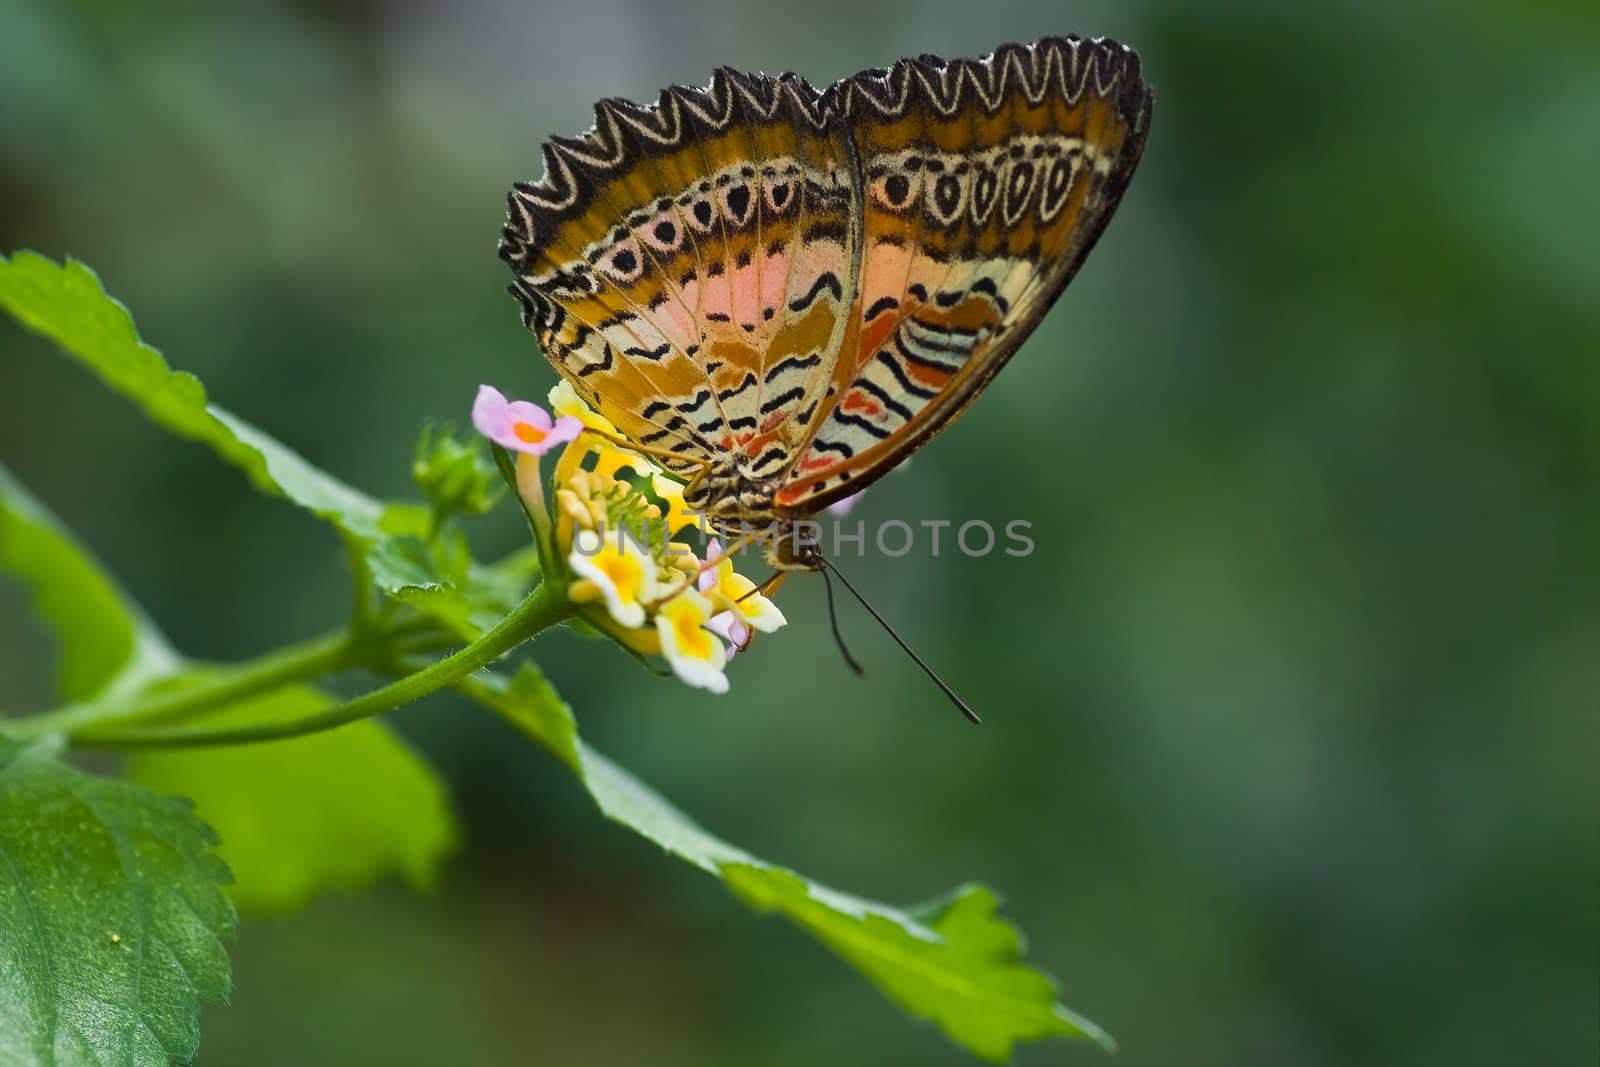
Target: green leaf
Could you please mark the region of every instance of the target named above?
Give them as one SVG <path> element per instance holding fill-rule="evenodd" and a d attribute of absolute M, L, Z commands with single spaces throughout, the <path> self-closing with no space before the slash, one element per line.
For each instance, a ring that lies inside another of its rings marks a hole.
<path fill-rule="evenodd" d="M 182 800 L 161 797 L 134 785 L 89 777 L 55 759 L 44 745 L 21 746 L 0 739 L 0 1036 L 0 1063 L 13 1067 L 96 1064 L 162 1065 L 191 1062 L 199 1044 L 199 1001 L 224 1002 L 230 990 L 230 966 L 223 942 L 234 933 L 235 914 L 220 886 L 229 878 L 225 864 L 212 853 L 215 837 Z"/>
<path fill-rule="evenodd" d="M 541 671 L 531 664 L 526 664 L 509 680 L 503 675 L 493 674 L 464 683 L 461 687 L 465 693 L 492 708 L 517 728 L 530 736 L 581 778 L 584 774 L 584 754 L 581 749 L 571 708 L 560 698 Z"/>
<path fill-rule="evenodd" d="M 84 701 L 102 692 L 113 682 L 130 691 L 177 668 L 180 660 L 153 626 L 55 518 L 0 466 L 0 571 L 20 579 L 31 591 L 34 611 L 56 639 L 59 650 L 57 670 L 59 694 L 64 701 Z"/>
<path fill-rule="evenodd" d="M 244 472 L 261 491 L 283 498 L 332 523 L 355 543 L 384 592 L 456 627 L 466 638 L 474 637 L 517 602 L 488 571 L 471 567 L 463 584 L 394 570 L 397 558 L 411 551 L 387 546 L 389 534 L 426 532 L 432 519 L 427 507 L 385 505 L 314 466 L 282 443 L 208 400 L 203 386 L 193 375 L 171 369 L 158 350 L 141 341 L 128 310 L 104 291 L 96 274 L 84 264 L 70 260 L 62 266 L 32 252 L 18 252 L 8 260 L 0 256 L 0 305 L 24 326 L 52 340 L 113 388 L 139 405 L 154 422 L 173 433 L 208 446 L 216 455 Z M 493 490 L 490 463 L 476 446 L 453 443 L 448 456 L 423 459 L 426 475 L 468 495 L 458 506 L 479 507 Z M 460 599 L 448 594 L 455 584 L 461 584 Z"/>
<path fill-rule="evenodd" d="M 495 464 L 487 455 L 482 437 L 472 437 L 464 441 L 457 439 L 451 425 L 425 425 L 417 443 L 412 470 L 414 480 L 433 510 L 435 522 L 456 514 L 480 515 L 489 512 L 507 493 Z"/>
<path fill-rule="evenodd" d="M 465 536 L 450 526 L 428 543 L 419 531 L 428 524 L 423 511 L 408 505 L 389 505 L 382 526 L 392 536 L 372 546 L 365 559 L 373 581 L 384 594 L 448 625 L 467 641 L 477 638 L 516 606 L 528 590 L 537 571 L 536 555 L 519 554 L 493 566 L 482 566 L 473 561 Z"/>
<path fill-rule="evenodd" d="M 422 890 L 433 886 L 442 860 L 453 848 L 458 837 L 446 789 L 431 767 L 386 725 L 369 719 L 336 730 L 282 742 L 211 750 L 140 753 L 130 761 L 130 777 L 151 789 L 192 797 L 201 816 L 222 835 L 221 855 L 236 876 L 230 895 L 242 911 L 259 914 L 285 913 L 302 908 L 324 890 L 358 891 L 395 872 Z M 314 689 L 294 687 L 233 706 L 205 720 L 208 726 L 246 725 L 304 717 L 333 706 L 334 700 Z"/>
<path fill-rule="evenodd" d="M 495 675 L 466 682 L 460 688 L 526 732 L 576 773 L 607 817 L 631 828 L 674 855 L 719 878 L 743 901 L 759 911 L 776 911 L 812 934 L 874 983 L 905 1012 L 934 1022 L 949 1038 L 987 1060 L 1008 1061 L 1014 1042 L 1060 1036 L 1088 1039 L 1111 1051 L 1116 1046 L 1103 1030 L 1057 1003 L 1055 984 L 1047 975 L 1021 963 L 1022 941 L 1017 929 L 996 916 L 995 894 L 980 886 L 965 886 L 937 904 L 911 912 L 835 891 L 715 838 L 635 777 L 585 744 L 578 735 L 572 712 L 533 665 L 525 665 L 513 679 Z"/>
<path fill-rule="evenodd" d="M 260 490 L 285 498 L 364 540 L 377 540 L 382 507 L 376 501 L 312 465 L 273 438 L 207 400 L 205 389 L 194 375 L 172 370 L 157 350 L 141 341 L 127 308 L 107 294 L 92 269 L 73 259 L 61 265 L 32 252 L 18 252 L 9 259 L 0 256 L 0 305 L 27 328 L 50 339 L 100 377 L 110 387 L 137 403 L 155 423 L 176 434 L 207 446 L 221 458 L 243 471 Z"/>
<path fill-rule="evenodd" d="M 446 624 L 466 640 L 474 640 L 515 607 L 530 583 L 502 569 L 481 567 L 468 561 L 464 575 L 453 579 L 442 572 L 450 568 L 441 565 L 432 549 L 416 538 L 406 535 L 376 544 L 368 554 L 367 563 L 374 582 L 384 594 Z"/>
<path fill-rule="evenodd" d="M 998 1062 L 1009 1061 L 1015 1042 L 1059 1036 L 1089 1038 L 1111 1051 L 1115 1043 L 1094 1024 L 1056 1003 L 1056 984 L 1047 975 L 1021 963 L 1022 940 L 1016 928 L 995 914 L 998 900 L 992 891 L 982 886 L 964 886 L 932 910 L 914 915 L 893 915 L 888 909 L 836 894 L 781 868 L 757 864 L 724 864 L 721 873 L 732 890 L 756 910 L 779 911 L 797 922 L 872 980 L 905 1012 L 936 1022 L 950 1038 L 983 1058 Z"/>
<path fill-rule="evenodd" d="M 367 564 L 374 582 L 384 594 L 444 623 L 468 640 L 477 636 L 479 629 L 471 621 L 473 606 L 449 578 L 439 573 L 428 546 L 418 537 L 407 534 L 392 538 L 374 546 L 367 556 Z"/>
<path fill-rule="evenodd" d="M 457 836 L 446 793 L 434 772 L 384 724 L 372 721 L 289 742 L 195 753 L 142 754 L 132 762 L 133 777 L 157 790 L 187 795 L 199 803 L 201 813 L 223 836 L 222 854 L 238 877 L 231 894 L 246 911 L 278 913 L 298 909 L 323 890 L 358 889 L 396 871 L 421 888 L 430 885 Z M 118 693 L 147 695 L 159 677 L 162 688 L 203 682 L 213 670 L 185 666 L 141 612 L 39 503 L 0 468 L 0 568 L 29 584 L 38 611 L 61 641 L 63 697 L 72 700 L 94 698 L 114 675 Z M 219 726 L 302 717 L 332 706 L 330 697 L 299 686 L 245 701 L 207 720 Z"/>

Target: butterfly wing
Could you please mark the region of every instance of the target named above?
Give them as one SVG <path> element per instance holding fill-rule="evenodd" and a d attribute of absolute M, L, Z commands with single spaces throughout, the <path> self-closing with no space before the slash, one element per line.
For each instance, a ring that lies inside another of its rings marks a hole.
<path fill-rule="evenodd" d="M 1089 253 L 1126 188 L 1143 149 L 1152 101 L 1134 52 L 1111 41 L 1048 37 L 1031 45 L 1006 45 L 984 59 L 948 61 L 929 56 L 847 78 L 827 91 L 823 106 L 844 120 L 856 145 L 864 194 L 859 292 L 844 353 L 834 366 L 831 390 L 808 445 L 788 471 L 774 503 L 782 510 L 807 514 L 863 487 L 931 439 L 977 396 L 1031 332 Z"/>
<path fill-rule="evenodd" d="M 820 94 L 794 75 L 775 78 L 718 70 L 706 89 L 668 88 L 652 107 L 612 99 L 597 104 L 595 127 L 578 139 L 554 139 L 545 146 L 545 177 L 513 187 L 500 253 L 515 273 L 511 289 L 553 366 L 632 440 L 684 456 L 668 465 L 681 473 L 729 463 L 755 478 L 792 467 L 819 408 L 854 303 L 856 216 L 849 143 L 841 126 L 819 110 Z"/>

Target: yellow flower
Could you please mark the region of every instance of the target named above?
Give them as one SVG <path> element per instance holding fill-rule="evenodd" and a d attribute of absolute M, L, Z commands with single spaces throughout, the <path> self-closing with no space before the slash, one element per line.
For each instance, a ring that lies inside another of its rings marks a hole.
<path fill-rule="evenodd" d="M 559 416 L 568 416 L 577 418 L 587 428 L 614 436 L 620 436 L 614 424 L 604 416 L 593 410 L 577 393 L 569 381 L 563 379 L 548 392 L 548 401 L 553 411 Z"/>
<path fill-rule="evenodd" d="M 685 590 L 661 606 L 655 618 L 656 629 L 660 639 L 661 653 L 679 678 L 689 685 L 716 693 L 725 693 L 730 685 L 723 671 L 726 661 L 726 651 L 718 638 L 705 628 L 713 613 L 711 602 L 692 590 Z"/>
<path fill-rule="evenodd" d="M 570 383 L 562 382 L 550 391 L 549 402 L 558 418 L 551 423 L 573 431 L 548 482 L 540 470 L 539 449 L 521 448 L 516 471 L 517 488 L 535 526 L 541 548 L 557 566 L 546 568 L 547 580 L 566 581 L 570 600 L 584 606 L 584 617 L 637 654 L 662 657 L 686 684 L 718 693 L 729 690 L 725 667 L 731 654 L 723 638 L 742 648 L 753 630 L 770 632 L 786 624 L 783 615 L 751 580 L 735 572 L 715 540 L 704 565 L 689 545 L 672 538 L 689 527 L 705 533 L 702 516 L 684 504 L 684 483 L 629 446 L 609 419 L 590 408 Z M 640 490 L 637 478 L 649 478 L 649 488 Z M 554 498 L 547 507 L 546 489 L 553 490 Z"/>
<path fill-rule="evenodd" d="M 577 527 L 592 529 L 602 526 L 606 519 L 606 495 L 612 484 L 612 479 L 599 477 L 591 472 L 580 470 L 564 484 L 557 489 L 557 510 L 561 519 L 568 520 Z"/>
<path fill-rule="evenodd" d="M 700 591 L 711 600 L 718 611 L 730 611 L 736 620 L 747 627 L 761 632 L 770 633 L 786 624 L 786 618 L 772 601 L 757 591 L 758 587 L 751 579 L 734 571 L 731 557 L 723 553 L 721 543 L 713 538 L 707 553 L 708 566 L 701 574 L 699 582 Z"/>
<path fill-rule="evenodd" d="M 652 478 L 652 488 L 655 493 L 667 506 L 666 522 L 669 533 L 675 534 L 684 529 L 692 527 L 703 532 L 705 528 L 701 525 L 702 513 L 688 508 L 684 502 L 684 486 L 676 480 L 661 473 L 655 473 Z"/>
<path fill-rule="evenodd" d="M 601 440 L 594 443 L 593 448 L 597 455 L 595 473 L 614 478 L 621 468 L 631 468 L 638 476 L 658 476 L 661 468 L 653 462 L 643 456 Z"/>
<path fill-rule="evenodd" d="M 577 578 L 569 588 L 569 596 L 580 604 L 602 598 L 608 615 L 619 625 L 630 628 L 643 626 L 646 621 L 646 603 L 657 594 L 657 564 L 648 553 L 627 531 L 619 529 L 603 533 L 599 530 L 584 528 L 576 531 L 567 561 Z"/>
<path fill-rule="evenodd" d="M 577 468 L 587 454 L 592 452 L 598 457 L 594 472 L 611 479 L 623 468 L 631 468 L 636 475 L 648 477 L 659 473 L 661 468 L 646 457 L 604 438 L 622 439 L 622 435 L 611 421 L 591 408 L 577 393 L 570 383 L 563 379 L 548 394 L 549 403 L 558 416 L 577 419 L 584 429 L 595 432 L 583 436 L 568 450 L 557 470 L 558 482 L 568 472 Z"/>
<path fill-rule="evenodd" d="M 690 544 L 671 540 L 665 547 L 662 560 L 661 582 L 664 592 L 657 595 L 662 599 L 668 599 L 680 587 L 694 589 L 701 565 Z"/>

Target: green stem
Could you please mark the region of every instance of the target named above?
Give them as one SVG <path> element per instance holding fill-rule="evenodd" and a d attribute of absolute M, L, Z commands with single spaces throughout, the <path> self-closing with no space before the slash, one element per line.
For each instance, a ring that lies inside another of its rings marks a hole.
<path fill-rule="evenodd" d="M 118 732 L 86 732 L 70 738 L 75 746 L 125 749 L 156 747 L 192 747 L 254 743 L 294 737 L 331 729 L 392 710 L 451 684 L 486 666 L 523 642 L 570 617 L 575 609 L 558 585 L 542 582 L 503 620 L 472 643 L 427 668 L 317 714 L 290 721 L 220 729 L 183 729 Z"/>
<path fill-rule="evenodd" d="M 352 580 L 352 599 L 350 629 L 351 634 L 364 635 L 371 630 L 376 620 L 373 585 L 370 568 L 366 556 L 367 547 L 365 542 L 352 535 L 345 535 L 342 539 L 347 562 Z"/>
<path fill-rule="evenodd" d="M 236 668 L 227 669 L 198 684 L 142 700 L 93 701 L 71 705 L 6 723 L 6 733 L 23 740 L 59 733 L 69 733 L 111 722 L 169 721 L 354 666 L 360 657 L 344 630 L 285 647 Z"/>

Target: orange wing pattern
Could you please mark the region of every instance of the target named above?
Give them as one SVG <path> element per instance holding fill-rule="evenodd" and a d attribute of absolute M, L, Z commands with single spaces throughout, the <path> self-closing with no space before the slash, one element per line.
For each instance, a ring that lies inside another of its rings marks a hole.
<path fill-rule="evenodd" d="M 609 99 L 596 106 L 596 126 L 583 137 L 549 142 L 543 181 L 514 187 L 501 251 L 516 275 L 511 288 L 551 361 L 576 389 L 635 441 L 684 455 L 679 471 L 697 470 L 703 461 L 759 478 L 788 468 L 802 446 L 845 332 L 855 276 L 854 197 L 847 138 L 817 110 L 818 92 L 794 76 L 771 78 L 718 70 L 707 89 L 668 88 L 652 108 Z"/>
<path fill-rule="evenodd" d="M 835 369 L 838 397 L 774 502 L 783 510 L 807 513 L 860 488 L 921 446 L 975 397 L 1028 335 L 1074 274 L 1113 212 L 1142 152 L 1152 100 L 1133 52 L 1112 42 L 1048 38 L 1028 46 L 1009 45 L 976 62 L 925 57 L 843 82 L 834 108 L 846 117 L 863 171 L 865 219 L 855 345 Z"/>
<path fill-rule="evenodd" d="M 582 137 L 548 142 L 543 179 L 513 187 L 501 248 L 527 323 L 560 373 L 631 439 L 681 456 L 667 465 L 693 477 L 686 501 L 723 517 L 805 515 L 873 480 L 928 440 L 982 390 L 1054 302 L 1102 231 L 1139 162 L 1152 101 L 1134 52 L 1111 41 L 1049 37 L 1029 45 L 1008 45 L 979 60 L 916 59 L 855 75 L 819 92 L 793 74 L 775 78 L 719 69 L 706 89 L 670 88 L 649 108 L 610 99 L 597 105 L 595 126 Z"/>

